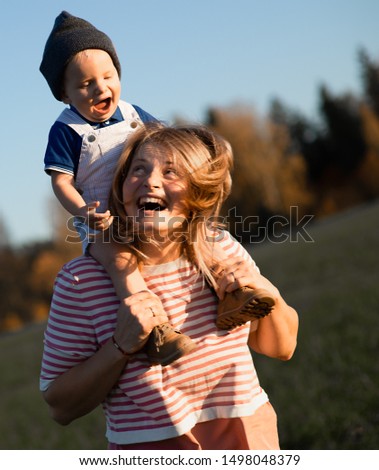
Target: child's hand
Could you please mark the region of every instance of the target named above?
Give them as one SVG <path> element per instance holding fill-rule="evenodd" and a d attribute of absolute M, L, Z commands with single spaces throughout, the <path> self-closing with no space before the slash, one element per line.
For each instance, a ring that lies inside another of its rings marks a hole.
<path fill-rule="evenodd" d="M 97 213 L 96 210 L 98 206 L 99 208 L 100 203 L 99 201 L 95 201 L 90 203 L 85 206 L 85 211 L 86 215 L 85 217 L 89 227 L 96 230 L 103 231 L 107 230 L 113 222 L 113 217 L 108 209 L 105 213 Z"/>

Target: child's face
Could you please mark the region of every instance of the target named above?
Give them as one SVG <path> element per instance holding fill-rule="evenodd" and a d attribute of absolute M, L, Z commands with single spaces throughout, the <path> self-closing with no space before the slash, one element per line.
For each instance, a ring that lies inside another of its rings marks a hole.
<path fill-rule="evenodd" d="M 80 52 L 66 66 L 63 96 L 63 102 L 67 104 L 72 104 L 83 117 L 93 122 L 103 122 L 108 120 L 114 113 L 118 105 L 120 97 L 121 87 L 119 77 L 117 71 L 109 54 L 102 50 L 93 49 Z"/>
<path fill-rule="evenodd" d="M 187 182 L 180 174 L 173 158 L 167 150 L 157 144 L 153 145 L 147 143 L 142 146 L 134 156 L 123 186 L 123 195 L 124 207 L 127 215 L 134 218 L 134 222 L 139 226 L 139 233 L 151 234 L 156 233 L 163 236 L 179 229 L 186 219 L 188 213 L 186 205 Z"/>

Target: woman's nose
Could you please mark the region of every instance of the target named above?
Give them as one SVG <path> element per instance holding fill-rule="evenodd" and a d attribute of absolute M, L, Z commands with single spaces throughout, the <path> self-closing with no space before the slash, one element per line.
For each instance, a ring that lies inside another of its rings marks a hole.
<path fill-rule="evenodd" d="M 158 169 L 154 169 L 148 174 L 145 180 L 145 184 L 147 187 L 158 188 L 161 186 L 161 177 L 160 172 Z"/>

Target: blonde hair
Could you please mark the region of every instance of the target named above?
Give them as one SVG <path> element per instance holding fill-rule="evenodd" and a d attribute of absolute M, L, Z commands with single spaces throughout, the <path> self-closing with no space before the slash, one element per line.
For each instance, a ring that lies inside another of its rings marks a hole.
<path fill-rule="evenodd" d="M 133 229 L 128 222 L 128 215 L 125 211 L 122 195 L 123 184 L 135 155 L 144 145 L 157 146 L 164 149 L 174 160 L 179 169 L 181 177 L 186 181 L 187 185 L 185 204 L 189 214 L 186 221 L 186 226 L 181 235 L 182 252 L 188 259 L 194 263 L 211 284 L 215 286 L 215 280 L 213 268 L 217 263 L 214 256 L 215 235 L 211 236 L 212 232 L 220 227 L 219 216 L 222 204 L 231 192 L 231 172 L 233 160 L 230 144 L 221 137 L 202 126 L 175 126 L 167 127 L 158 123 L 148 124 L 136 131 L 123 150 L 116 169 L 110 200 L 111 213 L 116 216 L 112 228 L 114 237 L 117 241 L 126 243 L 136 253 L 138 260 L 142 260 L 138 238 L 134 236 Z"/>

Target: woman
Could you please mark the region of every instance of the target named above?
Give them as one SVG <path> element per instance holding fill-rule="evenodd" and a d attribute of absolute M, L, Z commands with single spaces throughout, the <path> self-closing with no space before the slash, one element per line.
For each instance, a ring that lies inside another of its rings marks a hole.
<path fill-rule="evenodd" d="M 131 315 L 122 315 L 112 283 L 102 266 L 89 256 L 82 256 L 68 263 L 59 274 L 56 282 L 46 334 L 41 377 L 41 389 L 55 420 L 64 425 L 86 414 L 102 403 L 107 421 L 107 436 L 110 449 L 279 449 L 275 413 L 259 383 L 249 349 L 268 356 L 288 360 L 295 350 L 298 324 L 297 314 L 284 300 L 275 286 L 261 275 L 247 252 L 227 232 L 211 226 L 210 222 L 216 220 L 222 203 L 230 191 L 231 150 L 226 141 L 202 128 L 176 128 L 151 125 L 139 131 L 122 154 L 115 176 L 111 200 L 114 215 L 113 236 L 134 250 L 139 260 L 142 274 L 149 290 L 132 295 L 122 302 Z M 216 327 L 218 299 L 243 286 L 267 290 L 276 301 L 270 315 L 228 331 Z M 196 343 L 196 350 L 168 366 L 151 365 L 144 350 L 149 334 L 154 327 L 168 321 Z M 221 265 L 214 255 L 222 249 L 227 260 L 221 271 L 214 272 L 212 267 Z"/>

